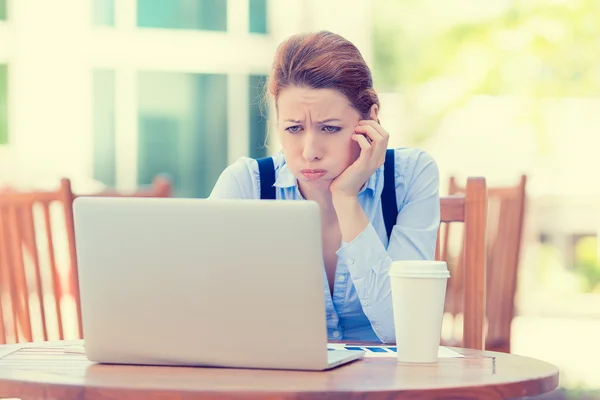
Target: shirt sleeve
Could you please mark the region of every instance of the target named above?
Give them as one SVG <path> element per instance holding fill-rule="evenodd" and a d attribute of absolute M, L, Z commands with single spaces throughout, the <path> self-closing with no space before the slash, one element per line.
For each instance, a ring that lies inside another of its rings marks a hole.
<path fill-rule="evenodd" d="M 257 189 L 254 181 L 257 177 L 257 173 L 252 164 L 257 162 L 247 157 L 242 157 L 228 167 L 222 172 L 209 195 L 208 199 L 248 199 L 257 198 Z"/>
<path fill-rule="evenodd" d="M 420 152 L 412 159 L 403 163 L 405 167 L 398 165 L 398 154 L 396 154 L 396 192 L 399 212 L 386 249 L 380 236 L 371 223 L 351 242 L 343 244 L 338 251 L 338 256 L 345 261 L 365 314 L 370 321 L 374 331 L 382 342 L 387 343 L 395 341 L 395 336 L 390 281 L 388 274 L 392 262 L 398 260 L 434 260 L 435 249 L 440 218 L 439 173 L 437 165 L 431 156 L 424 152 Z"/>

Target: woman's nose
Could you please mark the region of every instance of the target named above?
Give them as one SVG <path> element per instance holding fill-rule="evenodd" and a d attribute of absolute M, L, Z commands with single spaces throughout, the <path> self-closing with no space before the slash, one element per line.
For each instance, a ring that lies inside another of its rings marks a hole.
<path fill-rule="evenodd" d="M 308 131 L 305 135 L 304 140 L 303 147 L 304 145 L 303 152 L 303 157 L 308 161 L 312 161 L 317 160 L 322 158 L 322 150 L 319 141 L 318 135 L 311 131 Z"/>

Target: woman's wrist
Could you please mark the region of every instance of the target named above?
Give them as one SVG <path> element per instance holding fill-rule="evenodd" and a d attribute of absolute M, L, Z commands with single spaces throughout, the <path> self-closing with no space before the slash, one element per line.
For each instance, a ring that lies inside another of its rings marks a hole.
<path fill-rule="evenodd" d="M 369 223 L 369 220 L 356 196 L 334 195 L 332 198 L 333 203 L 337 216 L 343 241 L 348 243 L 354 240 L 366 227 Z"/>

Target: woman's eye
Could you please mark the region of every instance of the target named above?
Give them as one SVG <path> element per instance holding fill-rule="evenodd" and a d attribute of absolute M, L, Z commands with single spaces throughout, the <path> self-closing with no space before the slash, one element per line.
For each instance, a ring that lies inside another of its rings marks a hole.
<path fill-rule="evenodd" d="M 332 126 L 324 126 L 323 128 L 326 132 L 331 133 L 335 133 L 340 131 L 341 129 L 340 127 Z"/>
<path fill-rule="evenodd" d="M 296 133 L 300 131 L 301 129 L 301 127 L 299 126 L 291 126 L 287 128 L 286 127 L 286 132 L 287 131 L 291 133 Z"/>

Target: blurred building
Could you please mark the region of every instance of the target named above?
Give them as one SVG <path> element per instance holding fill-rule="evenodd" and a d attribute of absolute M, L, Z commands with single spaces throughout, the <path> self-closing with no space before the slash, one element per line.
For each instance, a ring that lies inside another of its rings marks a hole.
<path fill-rule="evenodd" d="M 203 197 L 207 195 L 222 170 L 240 156 L 260 157 L 268 153 L 264 143 L 267 124 L 260 110 L 260 99 L 276 46 L 287 36 L 301 31 L 328 29 L 344 35 L 360 48 L 369 63 L 371 58 L 370 2 L 358 3 L 350 7 L 339 7 L 340 1 L 292 0 L 55 0 L 50 2 L 34 0 L 0 0 L 0 183 L 26 187 L 55 184 L 58 177 L 69 176 L 77 188 L 86 189 L 95 182 L 124 190 L 150 183 L 154 175 L 165 172 L 173 178 L 177 196 Z M 276 142 L 269 149 L 278 149 Z"/>

